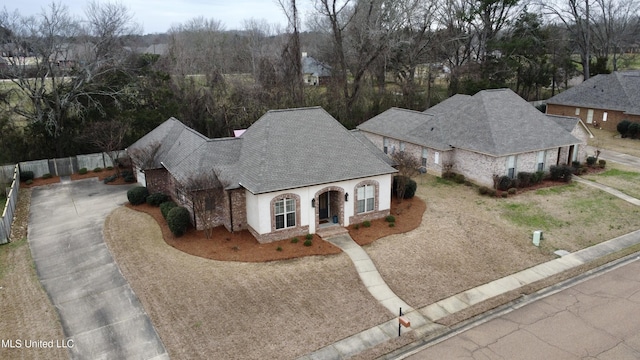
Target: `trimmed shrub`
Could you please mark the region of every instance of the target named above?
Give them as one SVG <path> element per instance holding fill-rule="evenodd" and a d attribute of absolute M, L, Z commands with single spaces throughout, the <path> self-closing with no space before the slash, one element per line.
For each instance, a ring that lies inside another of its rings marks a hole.
<path fill-rule="evenodd" d="M 371 222 L 369 220 L 365 220 L 362 224 L 365 228 L 369 228 L 371 226 Z"/>
<path fill-rule="evenodd" d="M 33 184 L 33 179 L 29 179 L 25 181 L 26 186 L 27 185 L 29 185 Z"/>
<path fill-rule="evenodd" d="M 598 159 L 598 164 L 600 168 L 605 168 L 606 164 L 606 160 L 602 159 L 600 159 L 599 161 Z"/>
<path fill-rule="evenodd" d="M 506 176 L 502 176 L 499 178 L 497 186 L 498 186 L 498 190 L 505 191 L 512 187 L 513 180 L 509 177 L 505 175 Z"/>
<path fill-rule="evenodd" d="M 509 188 L 507 192 L 510 195 L 515 195 L 517 193 L 517 189 L 515 188 Z"/>
<path fill-rule="evenodd" d="M 389 223 L 388 226 L 391 227 L 395 227 L 395 223 Z"/>
<path fill-rule="evenodd" d="M 310 239 L 308 239 L 304 241 L 303 245 L 307 247 L 313 246 L 312 245 L 312 240 Z"/>
<path fill-rule="evenodd" d="M 551 166 L 550 169 L 550 174 L 551 180 L 558 181 L 570 182 L 573 174 L 573 168 L 569 166 L 565 165 L 560 165 L 562 166 Z"/>
<path fill-rule="evenodd" d="M 154 193 L 147 196 L 146 199 L 146 203 L 152 206 L 159 206 L 163 203 L 168 201 L 169 197 L 167 195 L 157 192 L 159 193 Z"/>
<path fill-rule="evenodd" d="M 596 162 L 596 158 L 593 156 L 589 156 L 586 158 L 586 162 L 588 166 L 594 166 Z"/>
<path fill-rule="evenodd" d="M 93 171 L 94 172 L 101 172 L 104 170 L 100 167 L 96 167 Z"/>
<path fill-rule="evenodd" d="M 354 229 L 358 230 L 360 228 L 360 224 L 354 224 Z"/>
<path fill-rule="evenodd" d="M 491 190 L 490 188 L 487 194 L 488 195 L 491 197 L 495 197 L 497 193 L 497 191 L 496 190 L 491 188 Z"/>
<path fill-rule="evenodd" d="M 117 177 L 116 175 L 112 175 L 110 176 L 105 178 L 103 181 L 105 184 L 115 181 Z"/>
<path fill-rule="evenodd" d="M 305 237 L 305 239 L 310 241 L 311 239 L 312 241 L 313 235 L 311 234 L 306 234 Z"/>
<path fill-rule="evenodd" d="M 43 179 L 49 179 L 53 177 L 53 175 L 49 173 L 47 173 L 43 175 L 42 178 Z"/>
<path fill-rule="evenodd" d="M 405 191 L 403 197 L 403 199 L 409 199 L 413 197 L 414 197 L 417 187 L 417 183 L 413 180 L 407 177 L 403 177 L 405 178 Z M 394 197 L 397 197 L 397 182 L 400 175 L 396 176 L 395 175 L 393 179 L 392 192 Z"/>
<path fill-rule="evenodd" d="M 178 206 L 177 205 L 175 202 L 171 201 L 166 201 L 160 204 L 160 210 L 162 214 L 166 221 L 169 211 L 174 208 Z"/>
<path fill-rule="evenodd" d="M 518 187 L 525 188 L 523 187 L 528 187 L 532 185 L 532 181 L 533 173 L 527 172 L 518 172 L 517 177 L 518 183 Z"/>
<path fill-rule="evenodd" d="M 295 243 L 294 244 L 299 242 L 299 239 L 297 237 L 293 237 L 295 238 L 291 239 L 291 243 Z"/>
<path fill-rule="evenodd" d="M 538 171 L 534 173 L 531 179 L 532 185 L 538 184 L 542 182 L 543 181 L 545 176 L 545 172 L 543 171 Z"/>
<path fill-rule="evenodd" d="M 187 228 L 190 223 L 190 214 L 188 210 L 184 207 L 177 206 L 173 208 L 168 212 L 167 219 L 167 223 L 169 228 L 173 234 L 177 237 L 182 236 L 186 232 Z"/>
<path fill-rule="evenodd" d="M 508 197 L 508 193 L 506 192 L 502 192 L 501 195 L 502 198 L 506 198 Z"/>
<path fill-rule="evenodd" d="M 617 126 L 617 130 L 623 138 L 627 136 L 628 129 L 631 123 L 629 120 L 622 120 Z"/>
<path fill-rule="evenodd" d="M 82 168 L 80 169 L 79 169 L 78 173 L 82 175 L 87 174 L 88 172 L 87 168 Z"/>
<path fill-rule="evenodd" d="M 486 195 L 488 194 L 490 189 L 488 187 L 484 186 L 480 186 L 478 189 L 480 195 Z"/>
<path fill-rule="evenodd" d="M 130 183 L 136 182 L 136 180 L 134 176 L 133 175 L 130 175 L 123 177 L 125 182 Z"/>
<path fill-rule="evenodd" d="M 388 215 L 385 217 L 385 221 L 390 223 L 394 223 L 396 220 L 394 216 L 392 215 Z"/>
<path fill-rule="evenodd" d="M 129 201 L 132 205 L 139 205 L 145 203 L 146 199 L 149 194 L 147 188 L 142 186 L 137 186 L 132 188 L 127 191 L 127 197 Z"/>
<path fill-rule="evenodd" d="M 280 251 L 278 252 L 283 251 L 282 247 L 280 246 L 279 246 L 276 248 L 276 251 Z"/>
<path fill-rule="evenodd" d="M 629 125 L 627 133 L 629 137 L 634 138 L 636 138 L 640 133 L 640 123 L 639 123 L 634 122 Z"/>
<path fill-rule="evenodd" d="M 458 183 L 459 184 L 463 184 L 465 181 L 465 176 L 461 174 L 458 174 L 456 173 L 453 178 L 454 182 Z"/>
<path fill-rule="evenodd" d="M 112 166 L 107 166 L 106 169 L 107 170 L 111 171 L 112 170 L 115 168 Z"/>
<path fill-rule="evenodd" d="M 32 171 L 21 171 L 20 174 L 20 180 L 21 182 L 25 182 L 29 180 L 33 180 L 34 178 L 34 172 Z"/>
<path fill-rule="evenodd" d="M 575 168 L 580 168 L 581 166 L 581 165 L 580 161 L 572 161 L 571 164 L 572 167 Z"/>

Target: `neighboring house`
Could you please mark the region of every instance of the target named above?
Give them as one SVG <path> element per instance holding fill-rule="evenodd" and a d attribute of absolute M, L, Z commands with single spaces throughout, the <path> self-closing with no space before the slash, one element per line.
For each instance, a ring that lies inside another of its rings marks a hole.
<path fill-rule="evenodd" d="M 306 52 L 302 52 L 302 66 L 303 80 L 305 84 L 310 85 L 318 85 L 325 84 L 331 75 L 331 67 L 317 60 L 312 57 L 308 56 Z"/>
<path fill-rule="evenodd" d="M 356 127 L 373 143 L 389 155 L 396 151 L 406 151 L 422 161 L 422 170 L 439 176 L 448 169 L 461 174 L 477 184 L 491 186 L 495 175 L 516 177 L 518 172 L 548 171 L 551 165 L 566 164 L 576 160 L 583 161 L 586 157 L 586 139 L 591 135 L 587 128 L 577 117 L 546 116 L 509 89 L 483 90 L 473 96 L 465 95 L 456 95 L 423 112 L 392 108 Z"/>
<path fill-rule="evenodd" d="M 209 139 L 186 126 L 174 118 L 169 119 L 127 149 L 133 160 L 139 183 L 148 187 L 150 192 L 163 192 L 190 211 L 196 228 L 224 225 L 229 231 L 247 229 L 262 243 L 284 239 L 316 232 L 320 227 L 334 225 L 346 226 L 367 220 L 385 217 L 390 211 L 392 175 L 397 171 L 388 165 L 383 154 L 364 138 L 349 131 L 322 108 L 308 108 L 268 111 L 239 137 L 216 139 Z M 197 180 L 215 173 L 223 186 L 215 203 L 206 208 L 214 214 L 207 217 L 209 224 L 202 224 L 202 214 L 196 214 L 193 204 L 205 191 Z"/>
<path fill-rule="evenodd" d="M 611 74 L 601 74 L 593 77 L 545 101 L 547 105 L 546 112 L 550 114 L 580 117 L 586 124 L 612 131 L 616 131 L 618 122 L 625 120 L 640 122 L 640 71 L 631 71 L 627 72 L 615 72 Z"/>

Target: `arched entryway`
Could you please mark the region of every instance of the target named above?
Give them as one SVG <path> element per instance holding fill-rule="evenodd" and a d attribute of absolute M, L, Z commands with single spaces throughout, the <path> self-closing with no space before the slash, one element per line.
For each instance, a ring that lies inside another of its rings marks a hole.
<path fill-rule="evenodd" d="M 316 229 L 329 226 L 343 226 L 344 222 L 344 190 L 339 187 L 328 187 L 318 191 L 315 195 L 315 219 Z"/>

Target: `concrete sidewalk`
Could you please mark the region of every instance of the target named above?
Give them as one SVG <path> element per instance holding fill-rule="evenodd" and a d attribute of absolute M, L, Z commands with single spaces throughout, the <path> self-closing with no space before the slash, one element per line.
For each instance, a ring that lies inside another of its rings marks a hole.
<path fill-rule="evenodd" d="M 625 249 L 629 247 L 640 243 L 640 230 L 633 232 L 541 264 L 463 292 L 416 310 L 411 309 L 411 329 L 418 338 L 433 338 L 446 332 L 450 329 L 435 323 L 439 320 L 466 309 L 479 303 L 525 286 Z M 299 358 L 301 360 L 331 360 L 346 359 L 375 346 L 398 337 L 398 319 L 394 319 L 332 344 Z M 355 263 L 360 262 L 356 267 L 364 283 L 375 298 L 375 287 L 368 284 L 365 278 L 378 278 L 365 273 L 373 271 L 380 277 L 372 262 L 368 264 L 365 259 L 371 261 L 365 251 L 348 236 L 331 239 L 327 239 L 343 249 Z M 612 188 L 575 177 L 579 182 L 595 187 L 619 197 L 635 205 L 640 206 L 640 200 L 628 196 Z M 375 283 L 382 282 L 388 287 L 381 277 Z M 418 320 L 415 324 L 413 318 Z"/>
<path fill-rule="evenodd" d="M 161 341 L 138 299 L 120 272 L 103 240 L 102 230 L 105 217 L 115 208 L 125 203 L 128 186 L 104 185 L 95 178 L 35 188 L 32 194 L 28 233 L 29 244 L 39 279 L 58 312 L 67 341 L 72 341 L 73 347 L 68 349 L 72 359 L 169 359 Z"/>

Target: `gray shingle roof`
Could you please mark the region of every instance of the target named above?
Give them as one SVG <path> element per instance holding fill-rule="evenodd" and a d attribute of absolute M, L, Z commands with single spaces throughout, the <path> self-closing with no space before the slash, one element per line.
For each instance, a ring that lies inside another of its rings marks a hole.
<path fill-rule="evenodd" d="M 249 128 L 240 138 L 208 139 L 172 117 L 130 146 L 128 150 L 140 149 L 155 143 L 160 144 L 155 168 L 165 167 L 181 184 L 188 185 L 190 180 L 215 170 L 227 188 L 243 187 L 256 194 L 397 172 L 380 155 L 380 150 L 367 145 L 359 136 L 349 131 L 321 108 L 304 108 L 268 112 Z"/>
<path fill-rule="evenodd" d="M 309 108 L 269 111 L 251 126 L 242 136 L 243 144 L 239 162 L 239 173 L 240 185 L 253 193 L 262 193 L 372 176 L 392 173 L 396 171 L 383 161 L 322 108 Z"/>
<path fill-rule="evenodd" d="M 448 113 L 457 109 L 463 104 L 469 101 L 470 95 L 456 94 L 435 105 L 424 111 L 426 113 L 435 114 L 439 114 Z"/>
<path fill-rule="evenodd" d="M 628 72 L 616 72 L 609 74 L 602 74 L 592 77 L 584 82 L 557 95 L 547 100 L 547 104 L 552 104 L 601 109 L 622 111 L 632 114 L 640 115 L 640 71 L 630 71 Z"/>
<path fill-rule="evenodd" d="M 500 89 L 496 90 L 484 90 L 471 97 L 459 97 L 435 110 L 436 114 L 430 115 L 428 110 L 424 113 L 406 111 L 402 112 L 397 109 L 391 109 L 360 125 L 359 129 L 433 148 L 440 149 L 450 146 L 494 156 L 501 156 L 564 146 L 581 143 L 577 139 L 555 122 L 543 114 L 509 89 Z"/>

